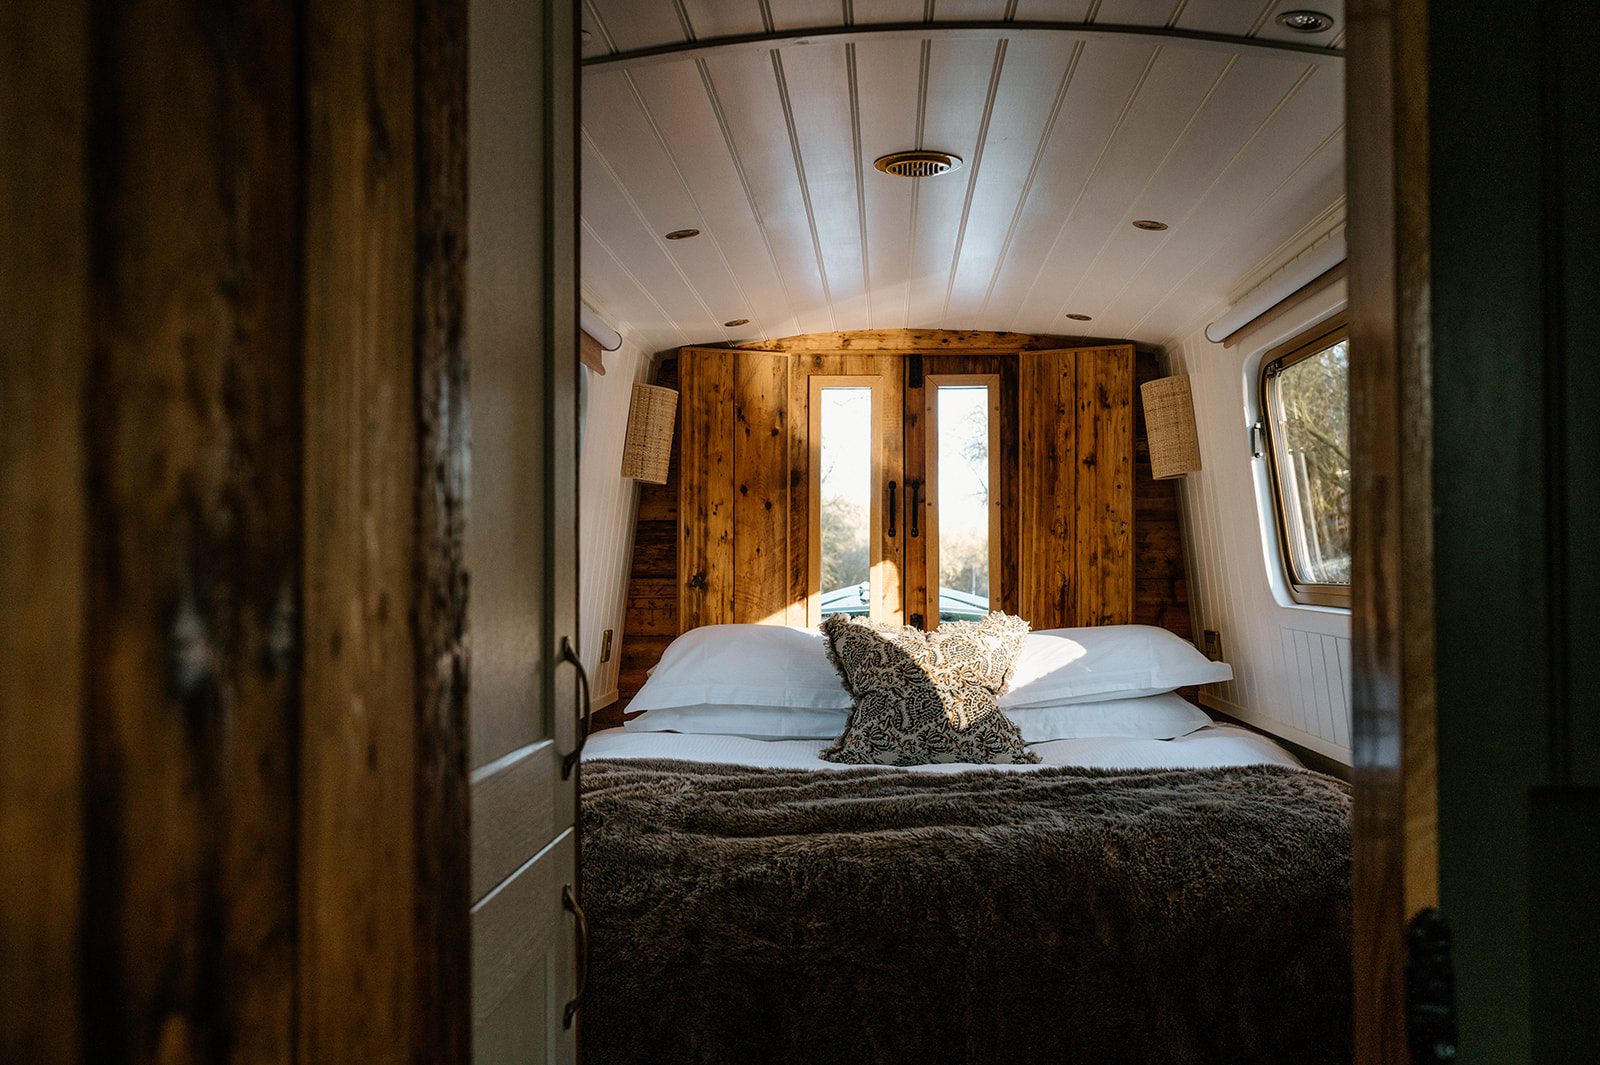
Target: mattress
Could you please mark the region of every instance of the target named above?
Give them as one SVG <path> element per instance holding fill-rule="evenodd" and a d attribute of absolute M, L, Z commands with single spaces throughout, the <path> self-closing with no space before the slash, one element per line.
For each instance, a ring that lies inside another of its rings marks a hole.
<path fill-rule="evenodd" d="M 1106 737 L 1057 740 L 1029 745 L 1041 758 L 1040 765 L 976 766 L 967 762 L 912 767 L 905 771 L 947 773 L 978 769 L 1027 772 L 1050 765 L 1108 769 L 1209 768 L 1266 764 L 1301 767 L 1293 755 L 1265 736 L 1235 726 L 1213 725 L 1176 739 L 1164 740 Z M 590 735 L 582 759 L 672 759 L 763 768 L 838 770 L 861 768 L 823 761 L 818 754 L 831 741 L 818 739 L 761 739 L 737 736 L 634 731 L 614 727 Z"/>

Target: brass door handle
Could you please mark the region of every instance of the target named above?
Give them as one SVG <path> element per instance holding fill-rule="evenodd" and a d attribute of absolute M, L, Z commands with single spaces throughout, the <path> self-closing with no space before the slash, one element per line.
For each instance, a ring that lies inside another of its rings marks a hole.
<path fill-rule="evenodd" d="M 577 744 L 573 750 L 563 758 L 562 779 L 568 779 L 579 759 L 587 739 L 592 711 L 589 681 L 586 670 L 568 637 L 563 637 L 559 662 L 572 664 L 577 670 L 579 683 L 578 728 Z"/>
<path fill-rule="evenodd" d="M 574 915 L 576 932 L 575 945 L 575 985 L 573 996 L 564 1007 L 563 1028 L 570 1029 L 579 1010 L 586 991 L 588 967 L 589 942 L 586 916 L 570 883 L 563 886 L 563 908 Z"/>

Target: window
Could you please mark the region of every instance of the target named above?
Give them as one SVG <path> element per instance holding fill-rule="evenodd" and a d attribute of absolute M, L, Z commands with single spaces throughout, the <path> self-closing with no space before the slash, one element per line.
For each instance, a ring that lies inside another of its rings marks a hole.
<path fill-rule="evenodd" d="M 901 432 L 897 406 L 886 374 L 837 376 L 810 375 L 808 383 L 809 497 L 809 571 L 808 624 L 817 624 L 830 614 L 843 613 L 896 623 L 900 617 L 899 559 L 896 554 L 899 520 L 899 474 L 892 464 L 899 452 L 889 448 Z"/>
<path fill-rule="evenodd" d="M 872 390 L 868 385 L 819 388 L 819 550 L 821 614 L 846 613 L 864 616 L 869 613 L 873 503 Z"/>
<path fill-rule="evenodd" d="M 1291 593 L 1296 602 L 1328 606 L 1350 606 L 1350 466 L 1348 365 L 1350 348 L 1343 320 L 1329 323 L 1264 360 L 1260 386 L 1262 418 L 1275 505 L 1281 555 Z"/>
<path fill-rule="evenodd" d="M 928 375 L 924 384 L 926 401 L 927 479 L 929 485 L 927 579 L 930 608 L 937 593 L 938 621 L 982 618 L 992 607 L 999 567 L 998 399 L 1000 378 L 995 374 Z"/>

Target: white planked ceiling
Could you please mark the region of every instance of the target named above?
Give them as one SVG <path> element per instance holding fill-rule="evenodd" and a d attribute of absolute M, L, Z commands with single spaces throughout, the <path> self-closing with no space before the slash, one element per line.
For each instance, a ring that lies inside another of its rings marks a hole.
<path fill-rule="evenodd" d="M 586 300 L 645 349 L 832 330 L 914 326 L 1093 335 L 1162 344 L 1190 330 L 1343 219 L 1343 3 L 1219 0 L 584 0 L 585 30 L 582 128 L 582 284 Z M 995 29 L 864 34 L 776 46 L 726 45 L 684 54 L 605 61 L 618 53 L 763 32 L 961 20 L 1050 20 L 1175 29 L 1323 46 L 1314 54 L 1160 35 Z M 914 146 L 953 152 L 966 164 L 950 175 L 911 181 L 878 173 L 875 157 Z M 1276 13 L 1308 5 L 1336 17 L 1332 30 L 1315 36 L 1291 33 L 1274 23 Z M 1146 217 L 1170 224 L 1165 232 L 1146 232 L 1130 224 Z M 698 238 L 667 242 L 666 232 L 699 228 Z"/>

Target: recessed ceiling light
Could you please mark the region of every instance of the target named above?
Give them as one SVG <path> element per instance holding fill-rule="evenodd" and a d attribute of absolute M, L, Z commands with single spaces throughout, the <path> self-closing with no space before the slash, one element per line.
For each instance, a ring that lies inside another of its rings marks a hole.
<path fill-rule="evenodd" d="M 692 228 L 686 228 L 672 231 L 665 234 L 665 239 L 670 240 L 681 240 L 691 238 L 699 235 L 700 230 Z"/>
<path fill-rule="evenodd" d="M 1070 320 L 1087 322 L 1092 320 L 1092 316 L 1079 313 L 1069 313 L 1064 316 Z"/>
<path fill-rule="evenodd" d="M 593 34 L 589 31 L 585 29 L 580 29 L 580 38 L 581 42 L 586 44 L 592 42 L 593 38 Z"/>
<path fill-rule="evenodd" d="M 1136 228 L 1147 231 L 1163 231 L 1169 228 L 1166 223 L 1154 220 L 1146 219 L 1132 221 L 1132 225 Z"/>
<path fill-rule="evenodd" d="M 1308 10 L 1294 10 L 1279 14 L 1274 21 L 1290 30 L 1301 33 L 1319 33 L 1331 28 L 1334 21 L 1332 17 L 1324 13 Z"/>
<path fill-rule="evenodd" d="M 749 324 L 749 318 L 735 318 L 724 323 L 724 327 L 736 327 Z"/>

